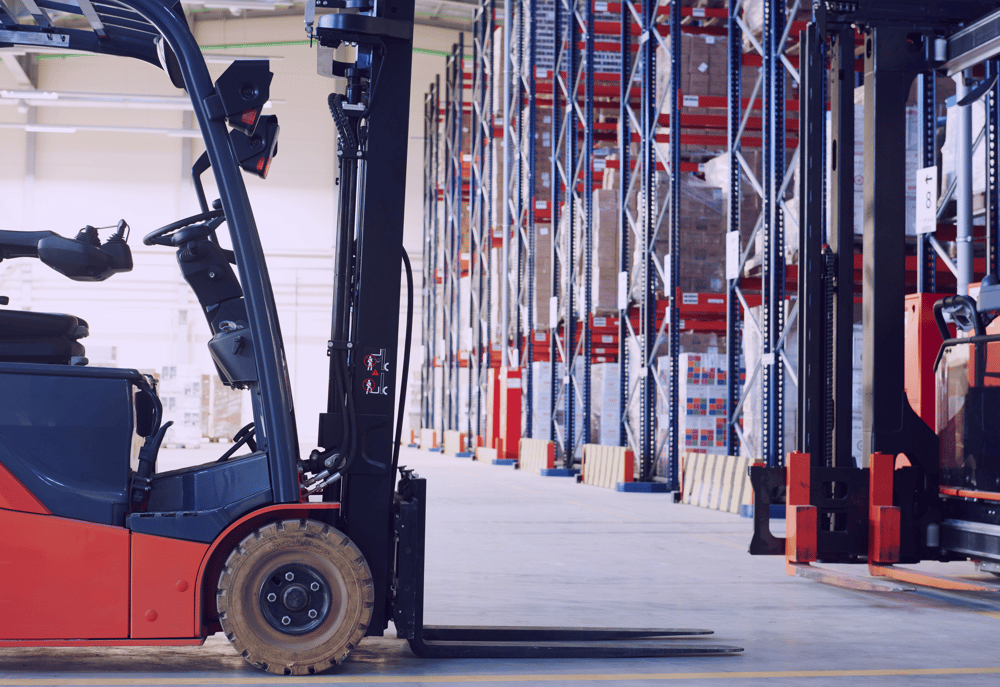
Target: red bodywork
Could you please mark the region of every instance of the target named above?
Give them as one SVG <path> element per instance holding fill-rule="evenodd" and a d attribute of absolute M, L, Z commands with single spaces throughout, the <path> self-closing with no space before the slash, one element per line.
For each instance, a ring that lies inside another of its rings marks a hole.
<path fill-rule="evenodd" d="M 49 512 L 39 500 L 10 473 L 4 465 L 0 462 L 0 509 L 41 514 L 49 514 Z"/>
<path fill-rule="evenodd" d="M 912 408 L 932 430 L 936 427 L 934 362 L 943 341 L 933 315 L 933 304 L 945 296 L 941 294 L 915 293 L 905 296 L 904 375 L 904 385 L 906 394 Z M 954 325 L 949 327 L 954 333 Z"/>
<path fill-rule="evenodd" d="M 218 628 L 214 607 L 215 586 L 224 561 L 233 547 L 253 530 L 274 520 L 306 518 L 318 511 L 340 508 L 338 503 L 304 503 L 269 506 L 244 515 L 209 544 L 133 533 L 124 528 L 54 517 L 0 465 L 0 609 L 0 646 L 44 646 L 197 645 Z"/>

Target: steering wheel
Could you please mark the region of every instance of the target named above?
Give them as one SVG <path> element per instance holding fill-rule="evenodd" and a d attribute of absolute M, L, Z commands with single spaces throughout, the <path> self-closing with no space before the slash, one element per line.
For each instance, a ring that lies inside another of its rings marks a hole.
<path fill-rule="evenodd" d="M 219 208 L 184 218 L 159 228 L 147 234 L 143 239 L 144 245 L 176 246 L 175 239 L 181 238 L 186 241 L 191 239 L 210 235 L 221 223 L 225 219 L 224 211 Z M 193 229 L 189 232 L 185 232 L 178 237 L 180 231 L 189 227 Z"/>

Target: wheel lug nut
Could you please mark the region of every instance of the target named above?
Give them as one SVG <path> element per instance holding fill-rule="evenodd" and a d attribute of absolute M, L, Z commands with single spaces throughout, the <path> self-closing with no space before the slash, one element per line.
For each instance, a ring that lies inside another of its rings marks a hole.
<path fill-rule="evenodd" d="M 282 624 L 286 626 L 290 624 L 291 620 L 289 616 L 283 616 L 281 620 Z"/>
<path fill-rule="evenodd" d="M 267 595 L 267 600 L 270 602 L 274 602 L 278 599 L 277 598 L 276 594 L 272 592 Z"/>
<path fill-rule="evenodd" d="M 285 579 L 288 581 L 293 581 L 295 576 L 292 572 L 287 572 L 285 575 Z"/>
<path fill-rule="evenodd" d="M 314 582 L 310 584 L 310 588 L 313 592 L 320 590 L 320 585 L 316 582 Z"/>
<path fill-rule="evenodd" d="M 308 616 L 310 619 L 314 619 L 318 616 L 318 612 L 314 609 L 310 609 L 308 612 Z"/>

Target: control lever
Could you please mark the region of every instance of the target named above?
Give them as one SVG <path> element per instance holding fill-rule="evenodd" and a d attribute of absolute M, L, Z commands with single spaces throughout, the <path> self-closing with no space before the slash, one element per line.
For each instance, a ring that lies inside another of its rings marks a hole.
<path fill-rule="evenodd" d="M 36 257 L 51 268 L 75 281 L 102 281 L 116 273 L 132 271 L 133 264 L 130 250 L 127 243 L 128 224 L 122 219 L 116 226 L 117 231 L 102 246 L 98 234 L 98 229 L 89 225 L 80 230 L 75 238 L 70 239 L 51 232 L 33 232 L 26 236 L 32 241 L 18 241 L 19 251 L 9 257 Z"/>

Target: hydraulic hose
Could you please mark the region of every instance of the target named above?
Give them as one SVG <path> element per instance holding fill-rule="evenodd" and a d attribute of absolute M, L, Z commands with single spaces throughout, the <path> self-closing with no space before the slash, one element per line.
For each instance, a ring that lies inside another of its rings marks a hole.
<path fill-rule="evenodd" d="M 402 261 L 405 268 L 407 283 L 407 313 L 404 340 L 404 347 L 401 371 L 400 398 L 399 396 L 394 448 L 391 469 L 393 475 L 397 471 L 406 396 L 412 329 L 413 303 L 413 281 L 411 265 L 406 250 L 402 248 Z"/>

